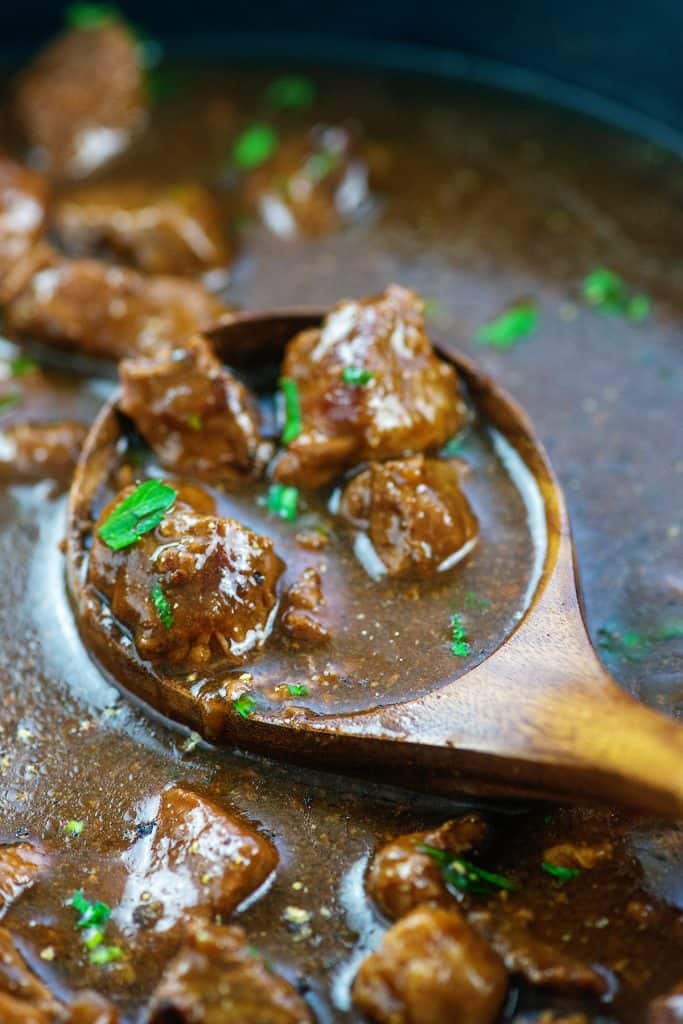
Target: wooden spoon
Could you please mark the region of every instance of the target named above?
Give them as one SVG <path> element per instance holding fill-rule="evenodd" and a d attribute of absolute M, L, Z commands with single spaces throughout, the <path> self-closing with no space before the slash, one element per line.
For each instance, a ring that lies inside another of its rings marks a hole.
<path fill-rule="evenodd" d="M 523 410 L 498 385 L 461 354 L 440 351 L 455 364 L 481 414 L 508 439 L 534 477 L 542 496 L 548 540 L 542 572 L 530 606 L 512 634 L 488 658 L 460 677 L 423 696 L 363 712 L 319 715 L 299 707 L 276 713 L 255 709 L 246 720 L 237 716 L 230 701 L 193 693 L 187 683 L 164 676 L 148 663 L 140 661 L 103 610 L 99 597 L 83 586 L 93 517 L 92 506 L 111 466 L 122 431 L 115 396 L 102 411 L 90 433 L 74 477 L 68 513 L 67 556 L 68 582 L 82 633 L 93 655 L 121 686 L 166 715 L 198 731 L 210 742 L 236 745 L 444 794 L 469 793 L 480 795 L 568 798 L 615 802 L 673 817 L 683 817 L 683 728 L 628 696 L 605 671 L 588 638 L 578 593 L 571 536 L 564 499 L 545 452 Z M 230 314 L 212 328 L 208 335 L 227 365 L 249 370 L 274 363 L 286 342 L 301 330 L 319 325 L 324 314 L 318 311 L 279 311 L 261 314 Z"/>

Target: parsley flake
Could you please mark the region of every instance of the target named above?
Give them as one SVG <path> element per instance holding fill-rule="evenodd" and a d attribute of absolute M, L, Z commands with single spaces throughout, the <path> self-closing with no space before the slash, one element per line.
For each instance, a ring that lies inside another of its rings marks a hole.
<path fill-rule="evenodd" d="M 451 618 L 451 651 L 455 656 L 462 657 L 468 656 L 470 652 L 470 647 L 467 632 L 458 613 L 454 612 Z"/>
<path fill-rule="evenodd" d="M 141 536 L 155 528 L 162 520 L 165 514 L 172 506 L 178 493 L 171 487 L 156 480 L 149 480 L 139 486 L 119 504 L 113 510 L 100 528 L 97 534 L 111 550 L 119 550 L 136 543 Z"/>
<path fill-rule="evenodd" d="M 244 130 L 234 143 L 232 154 L 232 159 L 237 166 L 244 170 L 252 170 L 262 165 L 270 159 L 277 150 L 279 143 L 278 135 L 270 125 L 263 123 L 257 123 Z"/>
<path fill-rule="evenodd" d="M 160 584 L 155 584 L 151 591 L 151 598 L 160 619 L 166 630 L 170 630 L 173 625 L 174 619 L 173 612 Z"/>
<path fill-rule="evenodd" d="M 344 383 L 352 387 L 365 387 L 374 379 L 374 375 L 371 371 L 359 366 L 346 366 L 342 371 L 342 379 Z"/>
<path fill-rule="evenodd" d="M 257 703 L 256 699 L 247 693 L 243 693 L 233 701 L 233 706 L 235 710 L 242 718 L 247 719 L 256 708 L 257 707 Z"/>
<path fill-rule="evenodd" d="M 536 306 L 530 301 L 518 303 L 508 308 L 497 318 L 481 326 L 474 335 L 474 342 L 479 345 L 487 345 L 502 349 L 510 348 L 519 341 L 529 336 L 535 332 L 538 322 L 538 312 Z"/>
<path fill-rule="evenodd" d="M 28 356 L 24 355 L 19 355 L 11 360 L 10 365 L 11 377 L 21 377 L 35 372 L 39 370 L 39 365 L 35 360 Z"/>
<path fill-rule="evenodd" d="M 279 380 L 279 386 L 284 399 L 285 413 L 285 421 L 281 437 L 281 443 L 286 446 L 296 439 L 302 432 L 303 426 L 300 397 L 297 382 L 290 378 L 284 377 Z"/>
<path fill-rule="evenodd" d="M 614 272 L 604 268 L 598 268 L 586 276 L 582 283 L 582 295 L 587 304 L 602 313 L 623 316 L 634 322 L 642 322 L 648 317 L 651 307 L 650 299 L 643 294 L 633 293 L 621 277 Z"/>
<path fill-rule="evenodd" d="M 441 455 L 447 458 L 453 457 L 458 455 L 461 453 L 464 443 L 464 433 L 459 433 L 445 443 L 440 452 Z"/>
<path fill-rule="evenodd" d="M 272 513 L 287 521 L 292 521 L 296 520 L 298 513 L 299 492 L 296 487 L 276 483 L 270 486 L 265 501 L 266 508 Z"/>
<path fill-rule="evenodd" d="M 578 877 L 581 873 L 580 868 L 569 868 L 543 861 L 542 868 L 546 873 L 554 878 L 562 884 L 564 884 L 570 880 Z"/>
<path fill-rule="evenodd" d="M 302 696 L 307 696 L 309 692 L 307 686 L 304 684 L 288 684 L 287 689 L 290 695 L 295 697 Z"/>
<path fill-rule="evenodd" d="M 117 946 L 99 946 L 90 953 L 90 962 L 94 965 L 104 965 L 121 959 L 123 955 L 123 950 Z"/>
<path fill-rule="evenodd" d="M 65 13 L 65 20 L 68 27 L 73 29 L 88 30 L 98 29 L 113 22 L 121 20 L 121 15 L 118 9 L 113 5 L 102 3 L 75 3 L 67 6 Z"/>
<path fill-rule="evenodd" d="M 291 74 L 283 76 L 272 81 L 266 91 L 266 99 L 269 105 L 277 109 L 305 109 L 311 106 L 315 100 L 316 86 L 310 79 L 302 75 Z"/>
<path fill-rule="evenodd" d="M 439 865 L 444 880 L 449 887 L 462 892 L 487 895 L 498 890 L 514 891 L 517 887 L 513 881 L 501 875 L 483 869 L 459 856 L 419 843 L 418 849 L 433 858 Z"/>
<path fill-rule="evenodd" d="M 65 824 L 64 830 L 67 836 L 74 838 L 80 836 L 83 832 L 85 828 L 84 822 L 79 820 L 70 820 Z"/>

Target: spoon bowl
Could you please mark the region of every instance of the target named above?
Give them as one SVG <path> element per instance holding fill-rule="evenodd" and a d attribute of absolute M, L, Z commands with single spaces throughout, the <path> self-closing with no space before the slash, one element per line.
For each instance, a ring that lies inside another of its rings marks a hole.
<path fill-rule="evenodd" d="M 454 363 L 479 413 L 506 438 L 534 479 L 542 501 L 547 541 L 535 591 L 515 628 L 489 656 L 467 672 L 411 699 L 360 711 L 321 714 L 291 706 L 275 714 L 257 707 L 243 719 L 223 697 L 204 693 L 137 658 L 130 639 L 121 633 L 85 580 L 97 496 L 115 458 L 125 428 L 113 395 L 92 427 L 75 473 L 69 501 L 66 557 L 69 589 L 81 632 L 92 655 L 118 685 L 158 711 L 200 733 L 208 742 L 257 750 L 298 762 L 305 762 L 440 793 L 613 802 L 673 817 L 683 817 L 683 727 L 628 697 L 603 668 L 588 637 L 582 612 L 569 524 L 563 495 L 545 452 L 524 412 L 502 388 L 462 354 L 436 346 L 440 356 Z M 319 326 L 325 313 L 318 310 L 285 310 L 227 315 L 206 332 L 220 357 L 231 367 L 254 374 L 276 360 L 286 343 L 300 331 Z"/>

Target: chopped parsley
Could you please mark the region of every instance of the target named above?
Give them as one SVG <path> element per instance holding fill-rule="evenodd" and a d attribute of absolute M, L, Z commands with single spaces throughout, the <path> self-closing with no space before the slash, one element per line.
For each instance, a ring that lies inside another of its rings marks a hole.
<path fill-rule="evenodd" d="M 266 91 L 266 99 L 270 106 L 276 109 L 307 109 L 313 104 L 316 94 L 316 86 L 310 79 L 302 75 L 291 74 L 280 77 L 271 82 Z"/>
<path fill-rule="evenodd" d="M 497 318 L 481 326 L 474 335 L 474 343 L 481 345 L 487 345 L 498 348 L 505 349 L 511 347 L 519 341 L 529 336 L 535 332 L 538 322 L 538 312 L 536 306 L 531 302 L 527 301 L 518 303 L 508 308 Z"/>
<path fill-rule="evenodd" d="M 11 360 L 10 367 L 11 377 L 18 377 L 24 376 L 39 370 L 39 365 L 35 360 L 28 356 L 24 355 L 19 355 Z"/>
<path fill-rule="evenodd" d="M 242 718 L 247 719 L 256 708 L 257 706 L 257 700 L 248 693 L 243 693 L 233 701 L 233 706 L 235 710 Z"/>
<path fill-rule="evenodd" d="M 85 897 L 82 890 L 77 890 L 68 903 L 80 914 L 75 926 L 79 929 L 89 928 L 93 926 L 105 924 L 108 920 L 111 914 L 111 909 L 107 904 L 101 901 L 92 902 Z"/>
<path fill-rule="evenodd" d="M 298 513 L 299 492 L 296 487 L 275 483 L 270 486 L 265 501 L 266 508 L 272 513 L 287 521 L 292 521 L 296 520 Z"/>
<path fill-rule="evenodd" d="M 371 371 L 359 366 L 346 366 L 342 371 L 342 379 L 344 383 L 352 387 L 365 387 L 374 379 L 374 375 Z"/>
<path fill-rule="evenodd" d="M 123 950 L 118 946 L 99 946 L 90 953 L 90 962 L 94 965 L 104 965 L 121 959 L 123 955 Z"/>
<path fill-rule="evenodd" d="M 243 131 L 238 137 L 233 146 L 232 153 L 233 162 L 240 168 L 244 170 L 252 170 L 262 165 L 270 159 L 277 150 L 279 143 L 278 135 L 270 125 L 263 123 L 255 123 Z"/>
<path fill-rule="evenodd" d="M 287 689 L 290 695 L 296 697 L 303 696 L 307 696 L 309 692 L 307 686 L 304 684 L 288 684 Z"/>
<path fill-rule="evenodd" d="M 111 550 L 119 550 L 136 543 L 141 536 L 153 529 L 161 522 L 165 514 L 172 506 L 178 493 L 171 487 L 156 480 L 149 480 L 140 485 L 118 505 L 113 510 L 100 528 L 97 534 Z"/>
<path fill-rule="evenodd" d="M 290 378 L 284 377 L 279 380 L 279 386 L 284 399 L 285 413 L 285 421 L 281 437 L 282 445 L 288 445 L 300 435 L 303 429 L 303 423 L 302 419 L 300 397 L 297 382 Z"/>
<path fill-rule="evenodd" d="M 151 594 L 152 601 L 160 619 L 166 630 L 170 630 L 173 625 L 174 619 L 173 612 L 160 584 L 156 584 L 152 589 Z"/>
<path fill-rule="evenodd" d="M 67 836 L 74 838 L 80 836 L 83 832 L 85 828 L 84 822 L 79 820 L 70 820 L 65 824 L 64 830 Z"/>
<path fill-rule="evenodd" d="M 504 876 L 487 871 L 459 856 L 419 843 L 418 849 L 433 858 L 439 865 L 444 880 L 448 886 L 461 892 L 487 895 L 498 890 L 514 891 L 517 887 L 514 882 Z"/>
<path fill-rule="evenodd" d="M 120 12 L 114 5 L 103 3 L 75 3 L 67 6 L 65 13 L 65 22 L 69 28 L 85 30 L 98 29 L 113 22 L 122 20 Z"/>
<path fill-rule="evenodd" d="M 439 453 L 446 457 L 453 457 L 458 455 L 462 450 L 464 442 L 464 435 L 461 433 L 448 440 Z"/>
<path fill-rule="evenodd" d="M 0 397 L 0 414 L 7 412 L 22 402 L 22 395 L 17 392 L 13 392 Z"/>
<path fill-rule="evenodd" d="M 466 657 L 470 652 L 470 647 L 467 632 L 458 613 L 454 612 L 451 618 L 451 651 L 455 656 L 462 657 Z"/>
<path fill-rule="evenodd" d="M 582 283 L 582 295 L 588 305 L 605 314 L 623 316 L 634 322 L 641 322 L 648 317 L 651 307 L 650 299 L 643 294 L 632 292 L 621 277 L 614 272 L 604 268 L 599 268 L 588 274 Z"/>
<path fill-rule="evenodd" d="M 101 901 L 92 902 L 86 898 L 82 890 L 77 890 L 68 903 L 79 915 L 75 925 L 82 933 L 83 946 L 90 953 L 90 962 L 95 965 L 103 965 L 119 959 L 123 956 L 123 950 L 117 946 L 104 946 L 105 927 L 111 915 L 111 909 L 107 904 Z"/>
<path fill-rule="evenodd" d="M 546 873 L 554 878 L 562 884 L 564 884 L 570 880 L 578 877 L 581 873 L 580 868 L 569 868 L 543 861 L 542 868 Z"/>
<path fill-rule="evenodd" d="M 597 634 L 597 642 L 599 647 L 607 653 L 628 661 L 637 661 L 647 656 L 655 644 L 683 637 L 683 621 L 674 619 L 658 628 L 647 631 L 627 630 L 622 633 L 617 630 L 606 626 L 598 629 Z"/>

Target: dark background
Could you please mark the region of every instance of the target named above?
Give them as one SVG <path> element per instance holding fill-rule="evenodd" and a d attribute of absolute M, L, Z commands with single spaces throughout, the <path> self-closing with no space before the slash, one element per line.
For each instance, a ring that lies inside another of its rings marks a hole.
<path fill-rule="evenodd" d="M 255 0 L 231 3 L 218 0 L 123 0 L 118 6 L 135 23 L 167 40 L 171 48 L 191 48 L 200 41 L 219 49 L 222 39 L 228 53 L 254 50 L 295 53 L 300 56 L 327 54 L 330 58 L 416 65 L 417 54 L 407 54 L 405 46 L 428 48 L 417 61 L 427 68 L 431 60 L 439 73 L 470 74 L 471 69 L 449 55 L 455 53 L 483 59 L 483 77 L 509 76 L 505 84 L 547 93 L 553 100 L 590 107 L 595 101 L 570 87 L 589 90 L 646 117 L 635 120 L 633 127 L 650 135 L 658 132 L 650 118 L 683 133 L 683 2 L 679 0 L 653 0 L 637 3 L 627 0 L 479 0 L 475 3 L 403 0 L 383 4 L 349 0 L 342 4 Z M 0 50 L 21 51 L 48 37 L 60 26 L 65 3 L 56 0 L 2 0 L 0 7 Z M 516 82 L 514 68 L 525 68 L 553 78 L 535 84 L 521 75 Z M 602 112 L 611 119 L 629 117 L 624 111 L 610 110 L 608 102 Z M 246 34 L 268 35 L 265 49 Z M 501 62 L 505 67 L 488 66 L 488 61 Z"/>

